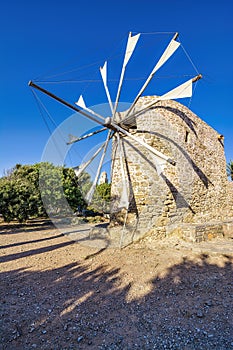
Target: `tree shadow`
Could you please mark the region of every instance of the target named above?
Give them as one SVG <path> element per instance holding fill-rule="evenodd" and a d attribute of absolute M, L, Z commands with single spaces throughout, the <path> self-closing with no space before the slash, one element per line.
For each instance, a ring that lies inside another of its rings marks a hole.
<path fill-rule="evenodd" d="M 63 247 L 68 246 L 74 243 L 75 242 L 69 241 L 65 242 L 59 243 L 56 244 L 44 247 L 33 249 L 26 251 L 25 251 L 18 253 L 11 254 L 0 257 L 0 263 L 3 263 L 27 257 L 34 255 L 36 255 L 52 251 Z M 55 238 L 57 238 L 61 235 L 59 235 Z"/>
<path fill-rule="evenodd" d="M 2 249 L 8 248 L 15 247 L 19 246 L 33 243 L 37 243 L 41 242 L 55 239 L 59 238 L 63 236 L 63 234 L 59 234 L 57 235 L 45 238 L 34 240 L 19 242 L 6 245 L 2 245 L 1 244 L 0 249 Z"/>
<path fill-rule="evenodd" d="M 33 220 L 26 223 L 13 223 L 13 222 L 1 224 L 0 227 L 0 233 L 9 234 L 11 234 L 9 235 L 21 233 L 25 231 L 30 232 L 45 230 L 53 229 L 55 228 L 52 222 L 48 219 L 40 219 L 36 220 Z"/>
<path fill-rule="evenodd" d="M 208 255 L 200 255 L 197 262 L 184 257 L 181 262 L 168 268 L 165 275 L 159 275 L 155 269 L 149 283 L 150 289 L 140 297 L 136 292 L 129 298 L 131 292 L 138 281 L 125 280 L 121 268 L 111 263 L 101 263 L 93 264 L 88 261 L 81 261 L 50 270 L 32 271 L 23 268 L 1 273 L 1 283 L 0 288 L 2 300 L 1 320 L 2 336 L 2 349 L 20 349 L 25 350 L 34 348 L 43 349 L 154 349 L 231 349 L 233 329 L 232 318 L 233 307 L 232 302 L 232 287 L 233 261 L 232 257 L 225 255 L 222 260 L 225 259 L 222 265 L 211 262 Z M 137 258 L 132 257 L 135 264 Z"/>

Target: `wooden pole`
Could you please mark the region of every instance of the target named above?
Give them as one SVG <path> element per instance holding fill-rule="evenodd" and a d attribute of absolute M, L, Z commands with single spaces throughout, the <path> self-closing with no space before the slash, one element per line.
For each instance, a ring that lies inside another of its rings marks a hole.
<path fill-rule="evenodd" d="M 36 84 L 31 81 L 29 81 L 28 85 L 31 87 L 35 88 L 40 91 L 54 99 L 62 104 L 75 111 L 79 113 L 101 125 L 105 125 L 104 124 L 94 117 L 90 115 L 84 111 L 74 106 L 68 102 L 52 93 Z"/>

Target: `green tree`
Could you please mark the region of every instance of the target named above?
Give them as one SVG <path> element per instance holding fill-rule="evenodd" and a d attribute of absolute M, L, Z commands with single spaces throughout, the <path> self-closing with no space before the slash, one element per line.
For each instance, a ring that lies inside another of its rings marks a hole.
<path fill-rule="evenodd" d="M 95 192 L 93 198 L 91 206 L 96 210 L 102 212 L 109 212 L 110 208 L 111 190 L 111 184 L 105 183 L 104 183 L 96 186 Z"/>
<path fill-rule="evenodd" d="M 22 222 L 31 217 L 39 217 L 49 215 L 61 214 L 67 206 L 67 201 L 72 210 L 76 210 L 78 206 L 80 207 L 84 207 L 85 203 L 81 192 L 73 169 L 55 166 L 49 163 L 40 163 L 33 165 L 21 165 L 17 164 L 8 174 L 8 175 L 0 179 L 0 211 L 5 221 L 9 221 L 15 219 Z"/>
<path fill-rule="evenodd" d="M 85 172 L 84 172 L 79 176 L 78 181 L 79 188 L 80 188 L 83 195 L 83 196 L 87 196 L 86 195 L 90 189 L 92 184 L 91 179 L 91 177 L 89 173 Z"/>
<path fill-rule="evenodd" d="M 69 204 L 73 210 L 77 210 L 78 206 L 82 208 L 86 206 L 85 199 L 84 201 L 83 194 L 80 184 L 80 180 L 76 177 L 74 170 L 71 168 L 63 168 L 63 188 L 65 196 L 68 201 Z M 88 180 L 90 177 L 87 176 Z"/>
<path fill-rule="evenodd" d="M 39 170 L 38 165 L 33 166 L 23 165 L 17 164 L 8 174 L 8 175 L 0 179 L 0 211 L 5 221 L 9 221 L 16 218 L 20 222 L 27 220 L 31 216 L 42 216 L 46 215 L 44 210 L 39 191 L 38 184 Z"/>
<path fill-rule="evenodd" d="M 227 165 L 227 176 L 229 176 L 233 182 L 233 162 L 231 159 L 230 161 Z"/>
<path fill-rule="evenodd" d="M 103 184 L 97 185 L 96 190 L 99 196 L 105 201 L 110 202 L 111 196 L 111 184 L 105 183 L 101 183 Z"/>

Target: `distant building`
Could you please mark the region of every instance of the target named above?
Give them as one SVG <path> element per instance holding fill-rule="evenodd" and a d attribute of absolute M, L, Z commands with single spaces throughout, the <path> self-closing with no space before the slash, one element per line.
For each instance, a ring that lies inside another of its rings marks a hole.
<path fill-rule="evenodd" d="M 108 179 L 107 174 L 105 171 L 101 173 L 99 180 L 99 185 L 106 183 L 108 183 Z"/>

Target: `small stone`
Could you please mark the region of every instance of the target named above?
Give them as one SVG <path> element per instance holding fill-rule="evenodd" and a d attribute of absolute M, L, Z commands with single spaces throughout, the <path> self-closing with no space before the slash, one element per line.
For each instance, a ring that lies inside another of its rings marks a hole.
<path fill-rule="evenodd" d="M 83 336 L 79 336 L 77 339 L 77 342 L 81 342 L 83 340 Z"/>
<path fill-rule="evenodd" d="M 204 316 L 203 312 L 200 310 L 199 309 L 196 313 L 197 317 L 199 318 L 203 318 Z"/>

